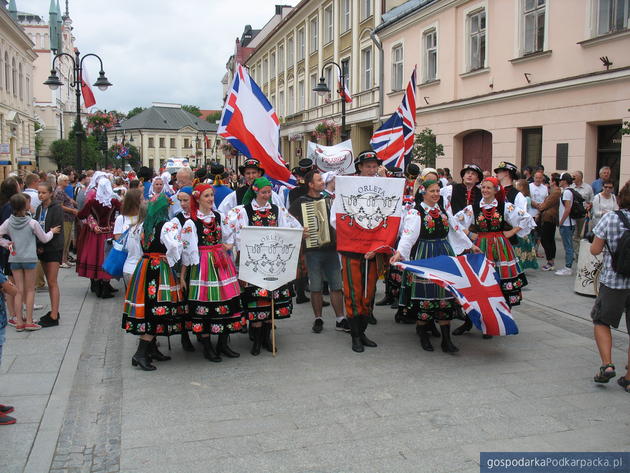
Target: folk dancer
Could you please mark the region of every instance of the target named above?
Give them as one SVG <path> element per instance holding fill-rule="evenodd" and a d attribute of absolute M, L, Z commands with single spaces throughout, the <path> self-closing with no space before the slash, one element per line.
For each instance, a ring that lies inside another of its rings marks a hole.
<path fill-rule="evenodd" d="M 240 232 L 244 226 L 302 228 L 298 221 L 284 208 L 272 203 L 272 183 L 267 179 L 262 177 L 253 181 L 248 191 L 243 198 L 243 205 L 237 206 L 228 213 L 224 229 L 226 233 L 226 242 L 234 245 L 240 251 Z M 272 327 L 271 306 L 272 296 L 274 301 L 274 319 L 281 319 L 290 318 L 292 311 L 292 292 L 289 285 L 284 285 L 272 292 L 254 285 L 242 283 L 242 298 L 245 315 L 250 323 L 250 330 L 253 340 L 251 354 L 255 356 L 260 354 L 261 346 L 272 352 L 270 337 Z"/>
<path fill-rule="evenodd" d="M 188 311 L 191 317 L 190 330 L 200 336 L 204 349 L 204 358 L 214 362 L 220 362 L 222 354 L 230 358 L 236 358 L 241 355 L 228 347 L 228 335 L 240 331 L 245 321 L 243 314 L 236 267 L 227 251 L 232 249 L 232 245 L 224 243 L 224 234 L 221 215 L 213 210 L 214 200 L 214 187 L 209 184 L 197 184 L 193 191 L 193 198 L 190 202 L 191 218 L 184 223 L 181 233 L 183 247 L 180 283 L 187 295 Z M 219 335 L 215 351 L 209 335 Z"/>
<path fill-rule="evenodd" d="M 373 313 L 374 300 L 378 276 L 375 256 L 373 252 L 365 254 L 345 251 L 341 253 L 343 289 L 347 320 L 350 326 L 352 341 L 352 350 L 358 353 L 364 352 L 364 347 L 375 347 L 378 345 L 368 338 L 365 333 L 369 322 L 376 323 Z M 373 177 L 377 174 L 381 161 L 373 151 L 365 151 L 360 153 L 355 162 L 358 175 L 364 177 Z M 336 215 L 331 213 L 331 225 L 336 229 Z"/>
<path fill-rule="evenodd" d="M 133 274 L 127 289 L 123 311 L 122 327 L 125 331 L 139 336 L 139 346 L 132 358 L 132 365 L 147 371 L 156 370 L 151 360 L 166 361 L 171 357 L 162 355 L 157 348 L 155 336 L 168 336 L 180 333 L 184 330 L 182 296 L 181 291 L 172 268 L 181 256 L 183 247 L 179 236 L 181 228 L 177 222 L 168 221 L 168 213 L 169 199 L 164 195 L 160 195 L 156 200 L 148 204 L 147 213 L 143 223 L 141 242 L 144 253 Z"/>
<path fill-rule="evenodd" d="M 341 275 L 341 268 L 338 256 L 336 252 L 336 243 L 334 231 L 330 224 L 330 217 L 331 199 L 322 195 L 325 186 L 324 181 L 318 170 L 312 170 L 306 173 L 303 186 L 307 191 L 292 202 L 289 212 L 305 227 L 304 239 L 309 236 L 309 232 L 315 229 L 308 229 L 301 204 L 322 200 L 326 201 L 326 221 L 322 223 L 329 226 L 331 241 L 316 248 L 305 248 L 304 253 L 307 266 L 309 270 L 308 277 L 311 293 L 311 302 L 315 318 L 312 331 L 319 334 L 323 329 L 322 309 L 323 305 L 322 294 L 324 279 L 328 282 L 332 305 L 336 316 L 336 330 L 349 331 L 349 325 L 343 314 L 343 301 Z"/>

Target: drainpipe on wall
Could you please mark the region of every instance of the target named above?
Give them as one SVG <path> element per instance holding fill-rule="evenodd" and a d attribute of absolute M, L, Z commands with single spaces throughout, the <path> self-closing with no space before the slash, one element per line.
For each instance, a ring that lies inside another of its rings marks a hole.
<path fill-rule="evenodd" d="M 377 35 L 374 31 L 371 31 L 370 34 L 371 39 L 379 50 L 379 99 L 378 120 L 380 124 L 384 111 L 383 112 L 384 102 L 384 53 L 382 44 Z"/>

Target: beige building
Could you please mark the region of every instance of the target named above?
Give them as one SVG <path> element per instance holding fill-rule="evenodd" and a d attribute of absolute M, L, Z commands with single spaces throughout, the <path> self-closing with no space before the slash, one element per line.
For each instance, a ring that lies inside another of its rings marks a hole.
<path fill-rule="evenodd" d="M 342 67 L 349 77 L 348 83 L 354 102 L 347 104 L 346 119 L 348 136 L 352 139 L 355 153 L 369 147 L 369 141 L 379 114 L 379 90 L 378 86 L 379 68 L 377 49 L 369 34 L 381 20 L 380 2 L 369 0 L 303 0 L 292 9 L 265 35 L 258 34 L 253 42 L 248 45 L 256 48 L 245 62 L 251 74 L 273 105 L 281 122 L 281 150 L 286 161 L 293 165 L 304 155 L 308 141 L 314 141 L 311 135 L 317 125 L 327 119 L 333 119 L 337 125 L 341 125 L 341 101 L 336 91 L 338 69 L 330 63 L 334 61 Z M 322 98 L 312 91 L 323 74 L 332 93 Z"/>
<path fill-rule="evenodd" d="M 489 170 L 502 160 L 515 162 L 519 166 L 543 164 L 547 171 L 584 170 L 587 182 L 593 180 L 599 167 L 609 164 L 613 169 L 613 176 L 623 182 L 630 178 L 630 136 L 621 136 L 622 122 L 630 120 L 630 0 L 411 0 L 383 15 L 383 23 L 377 27 L 377 34 L 382 42 L 385 56 L 382 80 L 384 91 L 384 116 L 392 113 L 399 103 L 414 66 L 418 65 L 417 110 L 417 130 L 431 128 L 447 154 L 436 162 L 438 166 L 457 170 L 465 163 L 474 162 Z"/>
<path fill-rule="evenodd" d="M 191 167 L 200 167 L 209 162 L 219 160 L 223 156 L 217 136 L 217 125 L 209 122 L 182 109 L 181 104 L 154 103 L 150 107 L 129 119 L 122 121 L 120 126 L 107 132 L 108 147 L 124 142 L 133 144 L 139 150 L 143 166 L 147 166 L 157 172 L 170 158 L 187 158 Z"/>
<path fill-rule="evenodd" d="M 43 83 L 49 76 L 55 54 L 63 52 L 74 56 L 75 38 L 72 32 L 72 22 L 67 11 L 62 16 L 57 3 L 53 0 L 50 7 L 50 15 L 48 21 L 36 14 L 31 13 L 17 12 L 18 21 L 33 43 L 37 57 L 34 63 L 33 96 L 35 118 L 43 128 L 37 133 L 41 139 L 41 148 L 39 156 L 39 167 L 45 170 L 56 169 L 57 165 L 50 157 L 50 144 L 55 140 L 67 138 L 76 118 L 76 101 L 75 90 L 71 85 L 73 78 L 73 70 L 72 61 L 65 57 L 56 61 L 57 74 L 64 85 L 53 91 Z M 92 64 L 89 60 L 85 62 L 88 68 Z M 85 115 L 81 115 L 85 125 Z M 82 107 L 82 114 L 86 111 Z"/>
<path fill-rule="evenodd" d="M 11 171 L 23 167 L 31 166 L 35 160 L 35 145 L 34 112 L 32 103 L 33 95 L 33 63 L 37 57 L 33 49 L 33 44 L 16 21 L 16 11 L 9 12 L 5 4 L 0 4 L 0 179 L 4 178 Z"/>

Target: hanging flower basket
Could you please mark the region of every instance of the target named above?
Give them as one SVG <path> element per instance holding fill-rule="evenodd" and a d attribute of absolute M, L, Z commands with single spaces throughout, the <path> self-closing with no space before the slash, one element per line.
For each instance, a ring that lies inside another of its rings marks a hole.
<path fill-rule="evenodd" d="M 325 141 L 328 144 L 332 143 L 333 139 L 340 135 L 340 127 L 332 120 L 325 120 L 318 124 L 315 128 L 311 135 L 318 143 L 321 140 Z"/>

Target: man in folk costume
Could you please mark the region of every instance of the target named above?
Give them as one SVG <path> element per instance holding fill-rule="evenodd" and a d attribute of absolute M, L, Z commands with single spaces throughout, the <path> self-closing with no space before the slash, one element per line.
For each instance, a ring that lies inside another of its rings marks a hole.
<path fill-rule="evenodd" d="M 518 179 L 518 169 L 514 164 L 507 162 L 502 162 L 493 170 L 496 176 L 505 192 L 506 202 L 510 202 L 522 210 L 527 211 L 527 200 L 513 185 L 514 180 Z"/>
<path fill-rule="evenodd" d="M 314 248 L 304 248 L 304 255 L 309 272 L 309 277 L 311 293 L 311 301 L 315 317 L 312 331 L 319 334 L 323 329 L 322 309 L 324 305 L 322 296 L 324 283 L 324 279 L 328 281 L 331 299 L 336 317 L 336 330 L 349 331 L 348 323 L 343 314 L 343 301 L 340 263 L 335 249 L 336 245 L 334 230 L 329 225 L 331 204 L 330 199 L 322 194 L 325 186 L 323 178 L 318 170 L 313 169 L 304 176 L 304 182 L 303 186 L 307 191 L 293 201 L 289 211 L 308 230 L 315 232 L 315 228 L 308 228 L 308 222 L 302 206 L 303 203 L 314 202 L 324 199 L 326 203 L 326 220 L 324 224 L 329 226 L 330 242 Z M 305 232 L 304 239 L 309 238 L 309 233 Z"/>
<path fill-rule="evenodd" d="M 374 300 L 378 276 L 377 265 L 374 253 L 363 254 L 343 251 L 341 257 L 343 288 L 346 311 L 346 316 L 350 326 L 352 338 L 352 350 L 359 353 L 364 351 L 364 347 L 377 347 L 376 343 L 366 337 L 365 332 L 370 318 L 375 322 L 373 311 Z M 365 151 L 360 153 L 355 162 L 358 176 L 367 177 L 376 177 L 381 161 L 373 151 Z M 331 214 L 331 225 L 336 228 L 336 215 Z"/>
<path fill-rule="evenodd" d="M 406 180 L 404 190 L 403 197 L 403 201 L 405 205 L 410 205 L 412 208 L 415 203 L 414 186 L 417 178 L 420 173 L 420 169 L 418 165 L 414 163 L 409 163 L 406 168 L 404 176 Z"/>
<path fill-rule="evenodd" d="M 226 196 L 218 207 L 217 210 L 223 215 L 227 215 L 229 211 L 238 206 L 243 204 L 243 198 L 255 180 L 262 177 L 265 173 L 264 167 L 262 168 L 259 159 L 249 158 L 244 161 L 243 165 L 239 166 L 239 173 L 244 177 L 246 185 L 239 188 Z M 280 198 L 275 192 L 272 192 L 272 203 L 280 207 L 284 207 Z"/>
<path fill-rule="evenodd" d="M 447 186 L 441 189 L 440 193 L 444 200 L 444 208 L 453 215 L 468 206 L 473 204 L 481 199 L 481 192 L 478 186 L 483 179 L 483 173 L 480 167 L 474 164 L 466 164 L 460 172 L 462 182 Z"/>

